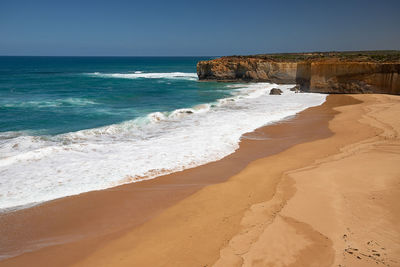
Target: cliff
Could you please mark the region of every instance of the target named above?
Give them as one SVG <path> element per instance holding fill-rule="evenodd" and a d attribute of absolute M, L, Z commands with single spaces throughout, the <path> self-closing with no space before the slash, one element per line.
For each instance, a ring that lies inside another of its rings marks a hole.
<path fill-rule="evenodd" d="M 377 51 L 363 53 L 359 52 L 347 53 L 318 53 L 296 54 L 283 54 L 267 55 L 222 57 L 217 59 L 206 61 L 202 61 L 197 64 L 197 73 L 200 80 L 235 81 L 258 82 L 271 82 L 281 84 L 299 84 L 302 91 L 312 92 L 335 93 L 377 93 L 400 94 L 400 52 L 392 51 Z"/>

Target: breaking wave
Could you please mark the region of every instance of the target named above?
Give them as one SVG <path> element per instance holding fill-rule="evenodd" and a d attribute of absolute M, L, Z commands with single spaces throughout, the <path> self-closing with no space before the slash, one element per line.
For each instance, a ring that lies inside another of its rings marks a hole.
<path fill-rule="evenodd" d="M 19 101 L 4 103 L 0 103 L 0 107 L 9 108 L 47 108 L 51 107 L 72 106 L 79 106 L 96 105 L 97 103 L 93 101 L 87 99 L 79 98 L 66 98 L 64 99 L 60 99 L 36 101 Z"/>
<path fill-rule="evenodd" d="M 86 74 L 93 77 L 110 78 L 135 79 L 141 78 L 150 79 L 176 79 L 193 80 L 197 80 L 197 74 L 195 73 L 172 72 L 168 73 L 147 73 L 140 71 L 136 71 L 133 73 L 104 73 L 98 72 L 90 73 Z"/>
<path fill-rule="evenodd" d="M 296 94 L 289 90 L 290 86 L 262 83 L 252 84 L 229 85 L 232 91 L 231 96 L 213 102 L 166 112 L 161 111 L 148 114 L 142 117 L 116 124 L 52 136 L 34 136 L 24 132 L 8 132 L 0 133 L 0 177 L 12 177 L 12 179 L 0 179 L 0 209 L 13 209 L 23 206 L 90 191 L 103 189 L 126 183 L 147 179 L 197 166 L 220 159 L 232 153 L 238 148 L 241 135 L 267 124 L 272 123 L 293 115 L 309 107 L 322 104 L 327 96 L 319 94 Z M 159 73 L 157 77 L 194 77 L 194 74 L 169 73 L 168 75 Z M 280 96 L 272 96 L 268 94 L 272 87 L 279 87 L 284 93 Z M 143 73 L 132 73 L 130 77 L 147 76 Z"/>

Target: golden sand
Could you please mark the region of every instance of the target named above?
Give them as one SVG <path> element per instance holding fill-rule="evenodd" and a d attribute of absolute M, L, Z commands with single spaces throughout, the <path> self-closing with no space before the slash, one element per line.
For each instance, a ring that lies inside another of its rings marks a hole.
<path fill-rule="evenodd" d="M 197 176 L 192 182 L 207 181 L 177 197 L 156 198 L 140 211 L 124 214 L 124 209 L 114 211 L 100 208 L 104 199 L 118 205 L 129 201 L 139 185 L 126 185 L 117 189 L 118 195 L 105 192 L 93 193 L 49 203 L 37 208 L 35 216 L 27 211 L 17 213 L 13 222 L 21 222 L 21 218 L 28 215 L 38 220 L 31 222 L 32 226 L 41 221 L 40 210 L 44 221 L 50 217 L 46 210 L 68 207 L 62 216 L 74 225 L 63 223 L 62 219 L 52 220 L 48 232 L 37 225 L 43 233 L 34 232 L 34 236 L 46 236 L 50 231 L 55 235 L 68 231 L 78 233 L 89 232 L 94 233 L 81 239 L 47 247 L 0 262 L 0 266 L 39 266 L 58 266 L 400 266 L 400 138 L 400 97 L 385 95 L 360 95 L 348 96 L 332 95 L 324 105 L 304 111 L 295 119 L 299 124 L 294 126 L 289 122 L 267 127 L 263 130 L 282 138 L 278 141 L 243 141 L 238 152 L 234 153 L 219 167 L 205 166 L 175 175 L 186 177 Z M 284 136 L 289 128 L 298 135 L 297 142 L 285 142 Z M 163 179 L 170 181 L 178 178 L 172 175 L 153 180 L 150 188 L 162 184 Z M 89 207 L 88 202 L 97 212 L 86 209 L 90 217 L 78 207 Z M 214 176 L 223 177 L 227 172 L 231 178 L 219 180 Z M 97 225 L 99 221 L 105 222 L 104 231 Z M 275 153 L 269 154 L 264 151 L 269 146 Z M 98 231 L 90 231 L 87 225 L 93 225 Z M 76 223 L 80 216 L 89 221 Z M 132 195 L 121 197 L 122 192 L 128 192 Z M 5 219 L 0 217 L 0 225 L 4 226 Z M 115 220 L 106 219 L 111 215 L 116 216 Z M 312 123 L 304 128 L 297 126 Z M 166 187 L 169 192 L 176 187 Z M 142 215 L 146 214 L 146 218 L 136 219 Z M 122 226 L 117 230 L 118 220 Z M 155 212 L 144 212 L 146 208 Z M 252 160 L 249 164 L 244 158 Z"/>

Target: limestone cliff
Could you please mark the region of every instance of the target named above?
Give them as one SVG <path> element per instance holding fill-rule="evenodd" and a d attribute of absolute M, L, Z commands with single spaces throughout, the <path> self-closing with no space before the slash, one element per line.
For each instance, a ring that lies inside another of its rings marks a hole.
<path fill-rule="evenodd" d="M 275 62 L 254 58 L 224 57 L 219 59 L 208 61 L 202 61 L 197 64 L 197 73 L 200 80 L 208 79 L 209 80 L 214 80 L 233 81 L 237 80 L 252 81 L 268 81 L 276 83 L 295 83 L 297 67 L 297 63 L 293 62 Z"/>
<path fill-rule="evenodd" d="M 389 58 L 361 57 L 359 53 L 357 57 L 341 57 L 329 55 L 311 54 L 289 54 L 292 55 L 303 55 L 295 57 L 274 57 L 270 55 L 258 56 L 240 56 L 224 57 L 208 61 L 202 61 L 197 64 L 197 73 L 200 80 L 235 81 L 264 82 L 271 82 L 281 84 L 299 84 L 303 91 L 330 93 L 377 93 L 400 94 L 400 61 L 395 55 Z"/>

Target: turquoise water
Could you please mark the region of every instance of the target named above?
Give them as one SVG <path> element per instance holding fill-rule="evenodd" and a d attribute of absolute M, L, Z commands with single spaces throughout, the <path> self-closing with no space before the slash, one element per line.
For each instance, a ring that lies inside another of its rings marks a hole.
<path fill-rule="evenodd" d="M 172 111 L 179 108 L 190 107 L 197 104 L 212 102 L 229 94 L 229 91 L 214 90 L 222 86 L 215 83 L 198 83 L 196 77 L 196 62 L 209 58 L 189 57 L 178 57 L 174 58 L 164 57 L 0 57 L 0 132 L 13 131 L 29 131 L 32 135 L 45 134 L 51 135 L 98 127 L 133 119 L 157 111 Z M 149 78 L 136 72 L 141 72 L 145 74 L 164 74 L 164 78 Z M 179 73 L 175 75 L 167 75 L 176 72 L 191 74 L 187 77 L 179 77 Z M 127 78 L 113 77 L 109 74 L 128 74 Z M 129 79 L 129 73 L 134 75 Z"/>
<path fill-rule="evenodd" d="M 196 73 L 196 62 L 208 58 L 186 57 L 170 58 L 142 57 L 0 57 L 0 210 L 19 209 L 45 201 L 85 192 L 113 187 L 124 183 L 135 182 L 186 169 L 218 160 L 234 152 L 238 147 L 242 135 L 264 125 L 281 120 L 309 107 L 321 104 L 325 99 L 325 95 L 313 94 L 296 94 L 288 89 L 292 85 L 278 85 L 265 83 L 245 84 L 234 84 L 198 81 Z M 270 89 L 279 87 L 284 93 L 279 96 L 269 95 Z"/>

